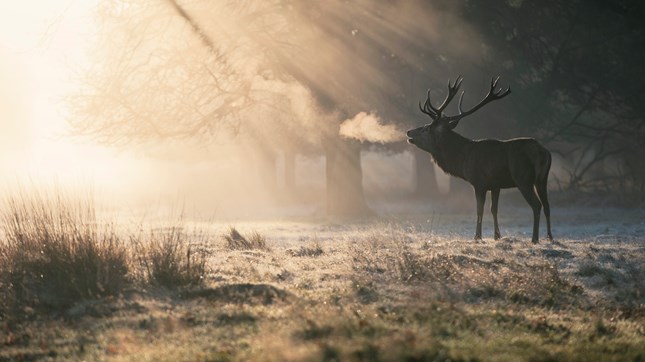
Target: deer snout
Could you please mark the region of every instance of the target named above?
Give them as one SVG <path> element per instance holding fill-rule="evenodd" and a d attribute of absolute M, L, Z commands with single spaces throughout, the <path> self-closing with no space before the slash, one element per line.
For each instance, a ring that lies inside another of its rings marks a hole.
<path fill-rule="evenodd" d="M 410 144 L 414 144 L 414 136 L 413 131 L 415 131 L 415 129 L 411 129 L 413 130 L 408 130 L 406 133 L 407 138 L 407 142 Z"/>

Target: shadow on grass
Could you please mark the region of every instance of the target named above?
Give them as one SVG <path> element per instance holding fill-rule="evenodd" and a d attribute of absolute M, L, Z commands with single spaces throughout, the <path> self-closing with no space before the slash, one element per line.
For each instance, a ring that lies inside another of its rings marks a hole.
<path fill-rule="evenodd" d="M 244 304 L 252 304 L 270 305 L 279 302 L 289 302 L 294 298 L 293 294 L 268 284 L 257 284 L 244 283 L 240 284 L 230 284 L 219 286 L 220 287 L 193 290 L 182 293 L 182 297 L 186 299 L 204 298 L 210 301 L 223 303 Z"/>

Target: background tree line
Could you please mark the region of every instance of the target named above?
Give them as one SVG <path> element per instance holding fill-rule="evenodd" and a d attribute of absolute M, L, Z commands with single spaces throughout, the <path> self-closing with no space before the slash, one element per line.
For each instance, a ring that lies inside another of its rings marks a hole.
<path fill-rule="evenodd" d="M 644 91 L 642 86 L 644 57 L 643 6 L 636 1 L 495 1 L 483 2 L 438 0 L 340 1 L 315 2 L 295 0 L 248 1 L 108 0 L 98 10 L 103 26 L 97 42 L 96 63 L 84 72 L 86 91 L 72 99 L 76 117 L 69 120 L 76 131 L 104 143 L 119 146 L 186 140 L 208 143 L 232 140 L 250 149 L 266 183 L 275 182 L 275 156 L 285 154 L 285 181 L 293 180 L 293 159 L 296 154 L 323 154 L 326 160 L 327 213 L 345 215 L 360 214 L 368 210 L 362 190 L 361 150 L 369 147 L 394 152 L 409 150 L 403 142 L 380 144 L 349 139 L 339 135 L 340 124 L 362 112 L 373 112 L 385 123 L 398 125 L 401 130 L 428 122 L 416 105 L 430 86 L 435 100 L 443 96 L 448 78 L 463 74 L 466 106 L 481 98 L 491 75 L 501 74 L 514 91 L 508 101 L 495 104 L 460 125 L 460 131 L 469 136 L 502 138 L 528 135 L 536 137 L 561 157 L 567 173 L 554 180 L 563 188 L 608 191 L 640 196 L 645 189 L 645 130 L 643 117 Z M 415 152 L 417 195 L 437 195 L 429 156 Z"/>

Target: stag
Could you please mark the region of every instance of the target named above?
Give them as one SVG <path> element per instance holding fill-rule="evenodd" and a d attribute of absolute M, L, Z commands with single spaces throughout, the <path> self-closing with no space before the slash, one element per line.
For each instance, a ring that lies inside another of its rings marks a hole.
<path fill-rule="evenodd" d="M 429 124 L 407 131 L 408 142 L 431 154 L 436 164 L 448 174 L 464 179 L 474 187 L 477 204 L 477 219 L 475 240 L 482 240 L 482 223 L 483 209 L 487 192 L 491 191 L 492 202 L 491 207 L 494 223 L 494 237 L 497 241 L 501 236 L 499 229 L 497 215 L 500 190 L 507 188 L 518 188 L 521 193 L 532 209 L 534 218 L 532 242 L 538 243 L 540 213 L 543 206 L 546 219 L 548 240 L 553 240 L 550 223 L 550 210 L 547 194 L 547 181 L 551 163 L 551 153 L 533 138 L 518 138 L 507 140 L 486 139 L 480 140 L 471 140 L 453 131 L 461 119 L 475 112 L 488 103 L 506 97 L 511 91 L 509 86 L 506 90 L 497 89 L 498 77 L 491 80 L 490 89 L 487 94 L 477 105 L 466 111 L 462 111 L 463 90 L 458 101 L 458 114 L 450 116 L 443 112 L 459 91 L 463 79 L 460 75 L 454 82 L 448 81 L 448 93 L 439 107 L 432 106 L 429 89 L 424 105 L 419 104 L 420 111 L 433 119 Z"/>

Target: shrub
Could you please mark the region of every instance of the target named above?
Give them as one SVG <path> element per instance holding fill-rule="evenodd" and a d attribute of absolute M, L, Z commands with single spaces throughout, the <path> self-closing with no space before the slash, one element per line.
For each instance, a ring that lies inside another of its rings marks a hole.
<path fill-rule="evenodd" d="M 20 307 L 25 305 L 57 307 L 65 307 L 79 300 L 117 294 L 124 286 L 128 280 L 129 262 L 127 249 L 110 224 L 100 224 L 97 219 L 92 196 L 73 196 L 59 190 L 47 192 L 29 191 L 21 189 L 6 199 L 0 215 L 1 229 L 5 235 L 0 243 L 0 288 L 5 304 Z"/>
<path fill-rule="evenodd" d="M 132 238 L 132 243 L 135 247 L 139 264 L 142 268 L 144 280 L 166 287 L 179 287 L 199 284 L 203 282 L 207 269 L 207 262 L 208 252 L 204 247 L 199 245 L 198 241 L 206 240 L 201 232 L 189 236 L 180 225 L 168 228 L 160 229 L 153 229 L 146 240 Z"/>

